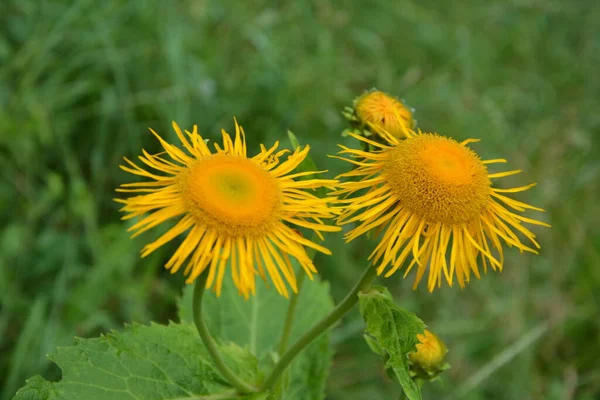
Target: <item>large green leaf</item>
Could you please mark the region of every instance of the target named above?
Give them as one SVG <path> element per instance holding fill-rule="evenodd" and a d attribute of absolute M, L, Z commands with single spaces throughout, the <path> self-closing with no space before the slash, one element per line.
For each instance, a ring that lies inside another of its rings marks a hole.
<path fill-rule="evenodd" d="M 242 347 L 246 346 L 258 358 L 265 369 L 269 369 L 278 358 L 277 352 L 289 302 L 273 288 L 268 288 L 262 281 L 257 284 L 256 295 L 246 300 L 240 296 L 230 280 L 225 280 L 220 298 L 216 297 L 213 292 L 204 295 L 206 321 L 212 335 L 218 338 L 225 343 L 231 341 Z M 312 400 L 324 398 L 325 383 L 332 356 L 328 335 L 324 334 L 308 346 L 293 362 L 290 367 L 289 381 L 283 398 L 291 400 Z M 312 281 L 306 280 L 299 295 L 293 327 L 290 339 L 290 344 L 333 308 L 333 304 L 329 292 L 329 285 L 316 279 Z M 187 287 L 180 302 L 180 318 L 185 321 L 192 321 L 192 287 Z"/>
<path fill-rule="evenodd" d="M 370 336 L 368 342 L 371 348 L 377 353 L 383 355 L 386 359 L 386 367 L 391 369 L 402 387 L 407 397 L 411 400 L 421 400 L 420 390 L 416 383 L 409 377 L 408 354 L 415 350 L 415 346 L 418 342 L 417 335 L 423 333 L 425 325 L 416 315 L 394 304 L 393 300 L 389 292 L 385 287 L 375 285 L 364 292 L 359 293 L 359 305 L 360 311 L 366 323 L 366 331 Z"/>
<path fill-rule="evenodd" d="M 212 364 L 193 324 L 172 324 L 166 326 L 154 324 L 149 326 L 137 325 L 128 326 L 123 332 L 116 332 L 94 339 L 76 339 L 76 345 L 60 348 L 49 357 L 62 369 L 63 376 L 60 382 L 49 382 L 38 376 L 31 378 L 24 387 L 17 392 L 14 400 L 55 400 L 131 400 L 142 399 L 147 400 L 222 399 L 233 398 L 233 389 L 220 375 Z M 231 344 L 220 348 L 229 366 L 244 379 L 249 382 L 256 382 L 259 378 L 256 358 L 245 349 Z M 264 399 L 267 395 L 247 396 L 246 399 Z"/>

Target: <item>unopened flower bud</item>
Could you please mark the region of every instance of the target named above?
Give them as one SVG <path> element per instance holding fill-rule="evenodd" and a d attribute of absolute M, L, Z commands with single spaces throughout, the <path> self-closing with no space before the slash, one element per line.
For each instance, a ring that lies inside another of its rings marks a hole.
<path fill-rule="evenodd" d="M 416 351 L 409 354 L 409 359 L 412 369 L 425 371 L 429 376 L 433 376 L 445 369 L 444 359 L 448 351 L 444 343 L 434 334 L 428 330 L 424 330 L 424 334 L 418 334 L 417 337 L 420 343 L 416 344 Z"/>
<path fill-rule="evenodd" d="M 402 101 L 383 92 L 375 90 L 365 93 L 355 101 L 355 110 L 356 116 L 361 123 L 368 129 L 370 128 L 369 124 L 384 130 L 388 133 L 397 138 L 406 138 L 406 131 L 413 128 L 413 113 L 411 109 L 405 105 Z"/>

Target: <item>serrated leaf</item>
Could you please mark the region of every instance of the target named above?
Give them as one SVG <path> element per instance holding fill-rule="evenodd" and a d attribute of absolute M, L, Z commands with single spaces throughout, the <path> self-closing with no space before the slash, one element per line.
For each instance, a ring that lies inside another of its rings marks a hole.
<path fill-rule="evenodd" d="M 189 323 L 173 324 L 166 326 L 154 324 L 149 326 L 137 325 L 128 326 L 123 332 L 116 332 L 94 339 L 76 339 L 76 345 L 59 348 L 50 358 L 62 369 L 62 379 L 58 382 L 49 382 L 38 376 L 28 380 L 27 385 L 17 392 L 14 400 L 83 400 L 137 400 L 180 400 L 189 399 L 200 400 L 209 395 L 220 395 L 234 394 L 234 390 L 215 369 L 197 333 L 194 325 Z M 253 382 L 258 380 L 257 360 L 248 351 L 231 344 L 221 349 L 228 365 L 246 381 Z M 255 400 L 267 398 L 265 394 L 243 397 Z"/>
<path fill-rule="evenodd" d="M 240 296 L 231 281 L 225 280 L 220 298 L 216 297 L 212 292 L 204 294 L 204 305 L 206 321 L 212 335 L 225 343 L 231 341 L 242 347 L 246 346 L 261 362 L 267 371 L 277 360 L 277 352 L 289 301 L 277 293 L 272 287 L 268 288 L 262 281 L 257 283 L 256 295 L 246 300 Z M 283 398 L 291 400 L 312 400 L 324 398 L 324 391 L 328 370 L 331 364 L 332 354 L 329 344 L 329 336 L 325 333 L 307 347 L 293 362 L 290 367 L 289 385 L 286 390 Z M 333 303 L 329 293 L 329 286 L 315 277 L 314 281 L 305 281 L 299 295 L 293 327 L 290 339 L 290 344 L 333 308 Z M 193 320 L 192 303 L 193 286 L 185 287 L 184 294 L 179 303 L 180 316 L 183 321 Z"/>
<path fill-rule="evenodd" d="M 46 380 L 40 376 L 35 376 L 27 380 L 27 385 L 19 390 L 14 398 L 20 400 L 46 400 L 57 399 L 59 398 L 57 389 L 55 388 L 55 384 Z"/>
<path fill-rule="evenodd" d="M 384 352 L 386 359 L 386 367 L 391 369 L 402 387 L 407 397 L 411 400 L 421 400 L 420 387 L 410 378 L 408 364 L 408 353 L 413 352 L 418 341 L 417 335 L 423 332 L 425 325 L 416 315 L 394 304 L 393 300 L 387 288 L 375 285 L 364 292 L 359 293 L 359 308 L 366 324 L 366 331 L 371 337 L 371 341 L 375 341 L 377 348 Z"/>

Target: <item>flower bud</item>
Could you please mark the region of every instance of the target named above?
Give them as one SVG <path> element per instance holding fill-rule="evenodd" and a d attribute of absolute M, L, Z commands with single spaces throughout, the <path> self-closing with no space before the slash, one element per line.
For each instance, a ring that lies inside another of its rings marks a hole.
<path fill-rule="evenodd" d="M 397 138 L 406 138 L 405 132 L 413 128 L 413 110 L 406 106 L 402 101 L 383 92 L 375 90 L 365 93 L 356 100 L 354 109 L 357 118 L 362 125 L 368 130 L 370 130 L 370 124 L 386 131 L 393 136 Z"/>
<path fill-rule="evenodd" d="M 416 351 L 409 354 L 409 361 L 411 365 L 411 370 L 415 376 L 424 377 L 435 377 L 442 371 L 449 368 L 449 366 L 443 362 L 448 351 L 444 343 L 434 334 L 428 330 L 424 330 L 424 334 L 418 334 L 417 337 L 420 343 L 416 344 Z"/>

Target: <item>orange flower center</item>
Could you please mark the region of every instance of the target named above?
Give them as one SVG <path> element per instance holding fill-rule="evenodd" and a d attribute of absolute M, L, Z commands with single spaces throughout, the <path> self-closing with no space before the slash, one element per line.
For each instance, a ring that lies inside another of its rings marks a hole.
<path fill-rule="evenodd" d="M 396 147 L 389 151 L 389 157 L 384 172 L 392 189 L 401 201 L 402 205 L 429 223 L 459 224 L 468 222 L 479 216 L 488 205 L 491 192 L 487 169 L 475 152 L 451 139 L 431 134 L 422 134 L 413 138 L 402 141 Z"/>
<path fill-rule="evenodd" d="M 250 160 L 242 157 L 229 155 L 217 154 L 199 160 L 190 167 L 182 177 L 182 187 L 187 208 L 198 220 L 216 230 L 231 236 L 251 235 L 258 234 L 278 219 L 278 213 L 281 207 L 281 193 L 276 179 L 265 170 Z"/>

